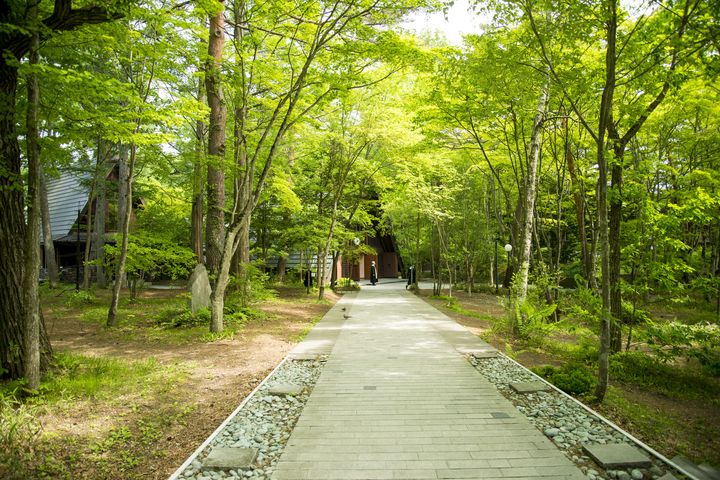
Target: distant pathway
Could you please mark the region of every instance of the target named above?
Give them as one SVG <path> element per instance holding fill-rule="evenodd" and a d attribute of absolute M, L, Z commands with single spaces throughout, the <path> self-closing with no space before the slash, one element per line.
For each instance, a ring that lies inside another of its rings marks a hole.
<path fill-rule="evenodd" d="M 296 355 L 330 352 L 329 358 L 276 467 L 273 479 L 347 480 L 354 479 L 585 479 L 584 475 L 508 401 L 467 362 L 462 353 L 493 349 L 453 321 L 404 289 L 404 282 L 382 282 L 374 287 L 367 285 L 356 295 L 347 295 L 340 302 L 349 318 L 333 315 L 320 322 L 296 351 Z"/>

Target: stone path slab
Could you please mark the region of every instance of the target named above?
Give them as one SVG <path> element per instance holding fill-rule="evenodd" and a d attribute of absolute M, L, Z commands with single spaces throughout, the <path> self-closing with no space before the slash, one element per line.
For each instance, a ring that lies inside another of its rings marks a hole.
<path fill-rule="evenodd" d="M 258 453 L 257 449 L 251 448 L 216 447 L 210 453 L 203 463 L 204 467 L 214 468 L 228 470 L 241 470 L 251 468 L 254 461 Z"/>
<path fill-rule="evenodd" d="M 403 289 L 404 284 L 382 284 L 361 290 L 354 299 L 345 298 L 329 328 L 318 324 L 323 329 L 315 339 L 313 330 L 308 337 L 316 345 L 303 352 L 330 354 L 328 360 L 276 467 L 273 480 L 312 479 L 494 479 L 585 479 L 580 470 L 573 464 L 507 400 L 469 364 L 461 352 L 470 350 L 493 351 L 491 347 L 421 300 Z M 327 340 L 334 336 L 334 346 L 328 351 Z"/>
<path fill-rule="evenodd" d="M 521 394 L 534 393 L 542 391 L 548 391 L 552 389 L 548 385 L 544 383 L 539 381 L 533 382 L 525 382 L 513 383 L 509 384 L 510 388 L 511 388 L 517 393 Z"/>
<path fill-rule="evenodd" d="M 649 467 L 653 465 L 647 455 L 631 445 L 625 444 L 609 444 L 605 445 L 583 445 L 584 451 L 604 468 L 609 469 L 622 469 L 634 467 Z"/>
<path fill-rule="evenodd" d="M 296 396 L 302 394 L 303 387 L 297 385 L 286 383 L 282 383 L 280 384 L 276 384 L 269 387 L 268 392 L 270 395 L 281 396 Z"/>

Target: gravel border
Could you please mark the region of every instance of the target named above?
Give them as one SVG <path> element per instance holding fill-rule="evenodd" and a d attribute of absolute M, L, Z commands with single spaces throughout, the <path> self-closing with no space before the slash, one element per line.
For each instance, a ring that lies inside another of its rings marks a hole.
<path fill-rule="evenodd" d="M 679 475 L 677 469 L 671 466 L 663 459 L 659 458 L 646 446 L 616 426 L 612 425 L 597 414 L 584 407 L 566 393 L 559 391 L 553 386 L 526 368 L 514 361 L 500 354 L 495 358 L 480 358 L 470 355 L 469 360 L 473 366 L 499 390 L 522 413 L 572 461 L 579 467 L 589 480 L 611 479 L 628 480 L 659 479 L 669 472 L 679 478 L 686 478 Z M 649 458 L 654 465 L 649 468 L 634 468 L 626 470 L 605 470 L 588 457 L 582 449 L 582 445 L 615 444 L 625 443 L 637 447 L 650 454 Z M 553 387 L 553 390 L 526 394 L 519 394 L 509 387 L 509 383 L 542 381 Z"/>
<path fill-rule="evenodd" d="M 326 358 L 321 356 L 316 360 L 297 360 L 289 359 L 280 364 L 246 399 L 238 408 L 183 465 L 171 476 L 171 480 L 212 480 L 230 478 L 238 478 L 258 480 L 268 480 L 272 475 L 275 466 L 325 364 Z M 257 450 L 258 454 L 250 469 L 226 470 L 204 467 L 203 462 L 214 447 L 252 448 Z M 273 387 L 281 384 L 289 384 L 301 387 L 301 392 L 297 395 L 273 395 L 269 393 Z"/>
<path fill-rule="evenodd" d="M 269 480 L 299 417 L 326 362 L 326 356 L 313 360 L 287 359 L 279 364 L 241 404 L 172 476 L 171 480 L 213 480 L 229 478 L 239 478 L 257 480 Z M 555 387 L 550 391 L 525 394 L 518 394 L 509 387 L 509 383 L 545 381 L 518 363 L 500 354 L 497 358 L 480 358 L 468 355 L 469 362 L 508 399 L 585 474 L 588 480 L 658 480 L 669 472 L 679 478 L 685 478 L 663 458 L 658 458 L 651 449 Z M 610 444 L 624 443 L 637 446 L 649 453 L 653 466 L 649 468 L 635 468 L 627 470 L 604 470 L 582 451 L 582 444 Z M 258 454 L 250 469 L 226 470 L 204 467 L 203 462 L 214 447 L 254 448 Z M 302 387 L 298 395 L 271 395 L 270 390 L 281 383 Z"/>

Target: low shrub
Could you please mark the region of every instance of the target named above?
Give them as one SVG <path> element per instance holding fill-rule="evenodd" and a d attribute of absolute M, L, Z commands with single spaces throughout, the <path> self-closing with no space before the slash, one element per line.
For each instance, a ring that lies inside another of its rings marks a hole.
<path fill-rule="evenodd" d="M 597 384 L 597 380 L 594 373 L 591 369 L 584 365 L 576 363 L 570 363 L 560 367 L 546 366 L 536 367 L 531 369 L 536 373 L 557 387 L 569 394 L 574 395 L 584 395 L 594 390 Z"/>
<path fill-rule="evenodd" d="M 78 291 L 74 291 L 67 296 L 66 305 L 69 307 L 78 307 L 92 305 L 96 304 L 97 298 L 93 290 L 82 290 Z"/>
<path fill-rule="evenodd" d="M 697 360 L 711 375 L 720 375 L 720 326 L 709 323 L 700 323 L 693 325 L 688 325 L 675 321 L 661 323 L 649 323 L 645 333 L 646 340 L 659 360 L 667 362 L 680 358 Z"/>
<path fill-rule="evenodd" d="M 614 380 L 634 385 L 660 393 L 678 398 L 705 398 L 709 396 L 717 398 L 720 394 L 720 384 L 717 380 L 702 374 L 700 370 L 663 362 L 657 358 L 642 352 L 631 351 L 614 354 L 610 358 L 610 377 Z"/>
<path fill-rule="evenodd" d="M 335 281 L 334 288 L 340 290 L 359 290 L 360 288 L 359 284 L 355 281 L 349 278 L 341 278 Z"/>
<path fill-rule="evenodd" d="M 189 328 L 204 325 L 209 325 L 211 315 L 209 309 L 201 309 L 193 314 L 188 308 L 169 308 L 161 311 L 156 317 L 156 322 L 159 327 L 168 329 L 177 328 Z"/>

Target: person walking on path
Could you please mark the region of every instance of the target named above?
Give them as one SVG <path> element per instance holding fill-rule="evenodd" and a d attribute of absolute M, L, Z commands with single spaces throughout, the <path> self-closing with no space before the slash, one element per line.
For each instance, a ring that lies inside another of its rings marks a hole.
<path fill-rule="evenodd" d="M 370 276 L 371 284 L 374 286 L 377 282 L 378 281 L 376 265 L 375 266 L 375 261 L 371 261 L 370 272 Z"/>

